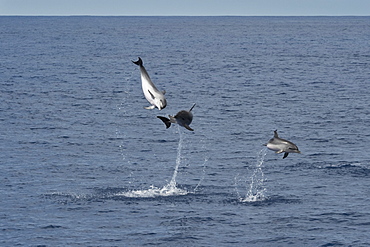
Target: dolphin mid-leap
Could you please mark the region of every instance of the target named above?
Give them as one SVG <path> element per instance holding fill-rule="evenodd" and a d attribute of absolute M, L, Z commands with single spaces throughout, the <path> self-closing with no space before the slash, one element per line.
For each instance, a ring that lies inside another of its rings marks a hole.
<path fill-rule="evenodd" d="M 263 145 L 267 146 L 267 148 L 271 150 L 276 151 L 276 153 L 280 153 L 284 152 L 283 160 L 284 159 L 288 156 L 289 153 L 300 153 L 300 152 L 297 146 L 293 143 L 284 139 L 280 138 L 279 137 L 276 129 L 274 132 L 274 137 L 268 141 L 269 142 Z"/>
<path fill-rule="evenodd" d="M 193 114 L 191 112 L 194 107 L 197 104 L 194 104 L 189 111 L 187 111 L 183 110 L 179 112 L 174 116 L 169 115 L 169 119 L 165 117 L 160 116 L 156 116 L 160 119 L 165 123 L 167 129 L 168 128 L 171 126 L 171 123 L 176 123 L 182 126 L 191 131 L 195 131 L 189 126 L 192 121 L 193 118 Z"/>
<path fill-rule="evenodd" d="M 147 107 L 144 108 L 147 109 L 153 109 L 156 107 L 160 110 L 164 109 L 166 107 L 167 103 L 164 95 L 166 91 L 159 91 L 153 83 L 150 78 L 144 66 L 143 67 L 143 62 L 141 58 L 139 56 L 138 61 L 132 61 L 132 62 L 140 67 L 141 78 L 142 84 L 142 89 L 146 99 L 152 104 L 151 106 Z"/>

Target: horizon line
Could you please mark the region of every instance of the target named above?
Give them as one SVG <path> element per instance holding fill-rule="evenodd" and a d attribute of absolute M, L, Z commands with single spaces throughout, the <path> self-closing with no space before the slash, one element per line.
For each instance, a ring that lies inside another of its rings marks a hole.
<path fill-rule="evenodd" d="M 5 15 L 1 15 L 0 13 L 0 17 L 370 17 L 370 15 L 354 15 L 350 14 L 346 15 L 98 15 L 82 14 L 78 14 L 66 15 L 68 14 L 59 15 L 45 14 L 47 15 L 42 14 L 38 15 L 39 14 L 21 15 L 15 14 Z"/>

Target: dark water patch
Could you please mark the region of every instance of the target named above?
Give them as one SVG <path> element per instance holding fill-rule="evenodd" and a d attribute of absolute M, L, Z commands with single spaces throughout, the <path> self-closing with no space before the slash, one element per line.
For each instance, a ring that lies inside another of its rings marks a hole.
<path fill-rule="evenodd" d="M 48 225 L 40 228 L 43 229 L 57 229 L 61 228 L 68 229 L 64 227 L 59 225 Z"/>
<path fill-rule="evenodd" d="M 181 233 L 176 233 L 178 234 L 174 234 L 174 236 L 163 238 L 161 238 L 157 241 L 160 243 L 156 244 L 155 243 L 151 244 L 144 244 L 144 246 L 163 245 L 161 244 L 169 242 L 170 245 L 171 245 L 170 243 L 177 243 L 176 245 L 181 244 L 179 245 L 185 246 L 189 246 L 193 245 L 195 246 L 198 242 L 198 241 L 202 239 L 202 238 L 191 236 L 185 235 Z"/>
<path fill-rule="evenodd" d="M 210 222 L 214 221 L 214 218 L 207 216 L 183 216 L 183 217 L 172 219 L 165 221 L 162 222 L 161 225 L 170 226 L 191 226 L 195 224 L 201 224 L 206 222 Z"/>
<path fill-rule="evenodd" d="M 339 246 L 347 246 L 347 245 L 341 242 L 337 241 L 331 241 L 331 242 L 324 244 L 320 245 L 320 247 L 324 247 Z"/>

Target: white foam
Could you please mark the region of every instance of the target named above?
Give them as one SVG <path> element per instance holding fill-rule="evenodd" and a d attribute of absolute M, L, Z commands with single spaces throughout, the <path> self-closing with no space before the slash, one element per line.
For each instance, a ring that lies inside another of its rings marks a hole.
<path fill-rule="evenodd" d="M 246 198 L 239 198 L 239 201 L 242 202 L 257 202 L 266 200 L 266 198 L 265 193 L 266 189 L 262 189 L 264 190 L 258 191 L 254 194 L 247 194 Z"/>
<path fill-rule="evenodd" d="M 185 190 L 178 188 L 174 185 L 170 184 L 166 185 L 162 188 L 160 188 L 153 186 L 146 190 L 134 190 L 126 192 L 122 192 L 115 195 L 117 196 L 122 196 L 132 198 L 152 198 L 156 197 L 175 196 L 180 196 L 188 194 L 189 192 Z"/>

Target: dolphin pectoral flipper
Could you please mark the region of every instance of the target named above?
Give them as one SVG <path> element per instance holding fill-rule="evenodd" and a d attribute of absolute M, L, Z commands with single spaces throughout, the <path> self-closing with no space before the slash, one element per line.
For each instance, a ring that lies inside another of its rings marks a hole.
<path fill-rule="evenodd" d="M 290 154 L 287 152 L 285 152 L 283 158 L 284 159 Z"/>
<path fill-rule="evenodd" d="M 150 91 L 149 89 L 148 91 L 154 101 L 155 97 Z"/>
<path fill-rule="evenodd" d="M 159 116 L 156 117 L 163 121 L 166 126 L 166 128 L 169 128 L 171 125 L 171 120 L 165 117 Z"/>
<path fill-rule="evenodd" d="M 190 127 L 190 126 L 186 124 L 182 125 L 187 129 L 191 131 L 195 131 L 191 128 Z"/>

